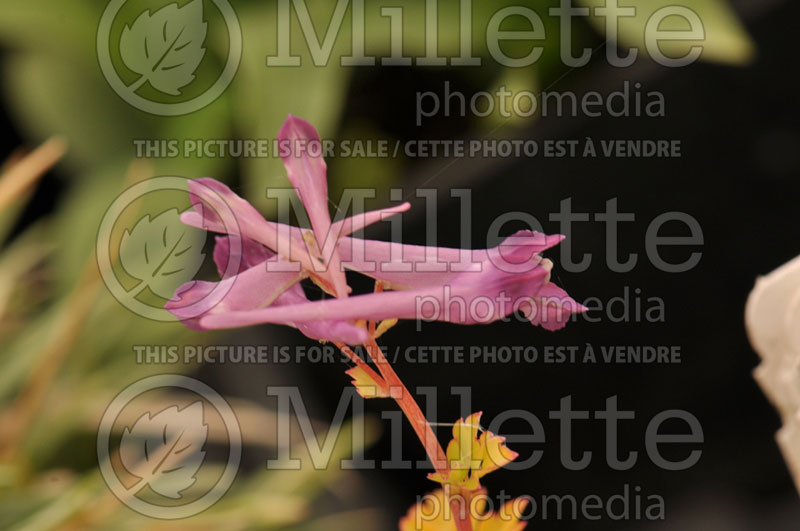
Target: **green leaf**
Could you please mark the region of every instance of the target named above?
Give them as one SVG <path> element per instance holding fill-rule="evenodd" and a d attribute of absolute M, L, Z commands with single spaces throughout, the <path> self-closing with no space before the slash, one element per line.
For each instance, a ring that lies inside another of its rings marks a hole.
<path fill-rule="evenodd" d="M 670 57 L 681 57 L 686 55 L 692 46 L 702 46 L 701 60 L 735 65 L 748 64 L 755 56 L 755 46 L 753 41 L 726 0 L 697 0 L 677 2 L 670 0 L 619 0 L 618 4 L 620 8 L 636 8 L 635 16 L 619 16 L 619 42 L 626 47 L 635 47 L 645 54 L 645 29 L 650 18 L 659 10 L 666 7 L 678 6 L 689 9 L 697 15 L 702 22 L 705 33 L 705 39 L 693 41 L 675 40 L 662 40 L 659 45 L 660 51 Z M 591 9 L 590 21 L 600 32 L 605 32 L 606 17 L 594 16 L 594 8 L 605 6 L 605 0 L 578 0 L 579 3 Z M 660 31 L 682 31 L 688 29 L 688 22 L 681 16 L 665 17 L 659 26 Z"/>
<path fill-rule="evenodd" d="M 8 46 L 9 50 L 28 50 L 45 51 L 63 56 L 71 56 L 91 60 L 96 58 L 95 45 L 99 4 L 80 0 L 28 0 L 24 2 L 0 2 L 0 39 Z"/>
<path fill-rule="evenodd" d="M 179 8 L 177 4 L 170 4 L 151 14 L 149 10 L 143 11 L 131 26 L 124 26 L 120 42 L 120 52 L 122 60 L 128 68 L 142 76 L 128 88 L 133 92 L 146 82 L 161 92 L 172 95 L 181 95 L 180 89 L 194 80 L 196 71 L 205 54 L 204 42 L 207 35 L 207 24 L 203 19 L 202 0 L 195 0 Z"/>
<path fill-rule="evenodd" d="M 43 24 L 29 28 L 43 42 L 25 42 L 5 59 L 2 71 L 2 83 L 14 121 L 26 139 L 41 140 L 58 133 L 67 140 L 69 149 L 64 160 L 66 172 L 74 180 L 96 179 L 104 183 L 111 181 L 117 182 L 116 194 L 123 189 L 122 178 L 130 162 L 137 154 L 136 141 L 175 141 L 179 149 L 178 155 L 153 158 L 153 175 L 175 175 L 195 178 L 208 175 L 221 178 L 230 173 L 231 157 L 207 157 L 185 152 L 182 148 L 187 140 L 230 138 L 232 125 L 229 90 L 202 110 L 180 117 L 167 118 L 147 114 L 129 105 L 110 87 L 97 63 L 97 56 L 93 47 L 80 50 L 65 45 L 61 50 L 51 51 L 46 49 L 49 27 Z M 207 56 L 215 50 L 216 36 L 210 31 Z M 100 206 L 99 217 L 114 196 L 109 196 Z M 3 21 L 0 25 L 0 39 L 5 38 Z M 88 202 L 78 208 L 86 210 Z"/>

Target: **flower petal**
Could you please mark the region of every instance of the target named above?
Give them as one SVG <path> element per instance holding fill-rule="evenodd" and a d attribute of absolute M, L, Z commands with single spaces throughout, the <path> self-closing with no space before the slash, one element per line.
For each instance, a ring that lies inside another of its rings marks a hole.
<path fill-rule="evenodd" d="M 328 203 L 327 167 L 321 155 L 308 148 L 311 143 L 319 143 L 320 139 L 317 132 L 311 124 L 290 114 L 281 128 L 278 138 L 279 144 L 286 147 L 282 149 L 281 155 L 289 180 L 296 190 L 306 210 L 313 229 L 318 248 L 327 267 L 327 272 L 339 297 L 346 297 L 349 291 L 336 244 L 339 234 L 331 231 L 331 222 Z"/>
<path fill-rule="evenodd" d="M 319 340 L 345 343 L 349 345 L 356 345 L 364 343 L 368 338 L 368 332 L 363 328 L 356 325 L 352 322 L 331 319 L 293 322 L 286 323 L 296 328 L 305 335 L 310 338 Z M 272 307 L 284 307 L 310 303 L 301 286 L 297 283 L 277 298 Z"/>
<path fill-rule="evenodd" d="M 338 234 L 341 236 L 346 236 L 354 233 L 362 229 L 367 226 L 383 220 L 394 215 L 408 211 L 411 205 L 407 201 L 403 204 L 378 210 L 368 211 L 360 214 L 356 214 L 340 221 L 333 223 L 331 230 L 333 234 Z"/>
<path fill-rule="evenodd" d="M 551 331 L 555 331 L 564 327 L 573 313 L 581 313 L 589 309 L 569 297 L 565 290 L 552 283 L 547 283 L 540 291 L 537 296 L 537 303 L 521 309 L 532 324 L 540 326 Z"/>
<path fill-rule="evenodd" d="M 309 302 L 298 282 L 303 277 L 303 273 L 268 271 L 265 261 L 236 275 L 228 277 L 218 282 L 194 281 L 177 288 L 175 297 L 166 304 L 166 308 L 183 322 L 187 327 L 198 330 L 210 330 L 217 327 L 207 325 L 202 320 L 206 317 L 240 311 L 250 311 L 266 307 L 276 308 L 301 304 Z M 367 340 L 367 331 L 350 322 L 330 319 L 295 324 L 291 322 L 284 323 L 296 327 L 305 335 L 313 339 L 342 342 L 352 345 L 360 344 Z M 218 254 L 223 261 L 228 260 L 223 254 L 225 242 L 220 252 L 215 249 L 215 259 Z M 215 298 L 214 293 L 223 293 Z"/>
<path fill-rule="evenodd" d="M 262 295 L 261 289 L 273 283 L 276 275 L 280 276 L 284 273 L 268 271 L 264 262 L 277 259 L 275 253 L 254 241 L 243 238 L 241 257 L 238 261 L 240 265 L 240 278 L 232 282 L 244 282 L 238 287 L 244 291 L 252 289 L 253 297 L 240 297 L 237 292 L 228 295 L 239 298 L 234 302 L 227 302 L 221 307 L 227 311 L 233 303 L 238 306 L 237 310 L 244 310 L 262 308 L 271 302 L 271 306 L 283 306 L 309 302 L 302 288 L 297 282 L 292 285 L 273 299 L 269 293 L 266 300 L 259 299 Z M 351 323 L 340 321 L 317 321 L 297 324 L 290 323 L 311 339 L 345 342 L 351 345 L 363 343 L 368 337 L 365 330 Z M 214 252 L 214 259 L 221 276 L 225 278 L 223 274 L 230 259 L 230 240 L 237 236 L 217 236 Z M 221 283 L 203 283 L 191 290 L 191 285 L 179 291 L 182 299 L 197 298 Z M 187 327 L 200 328 L 199 317 L 188 319 Z M 181 312 L 174 302 L 168 309 L 178 311 L 178 317 L 187 315 Z M 210 310 L 202 316 L 213 315 L 220 310 Z M 256 272 L 242 273 L 254 268 Z M 241 307 L 249 304 L 252 307 Z"/>
<path fill-rule="evenodd" d="M 299 262 L 301 267 L 325 284 L 333 287 L 333 281 L 314 261 L 304 240 L 305 230 L 300 228 L 265 220 L 255 208 L 224 184 L 208 177 L 189 181 L 190 196 L 195 211 L 186 211 L 181 216 L 182 222 L 190 226 L 218 233 L 241 236 L 242 252 L 248 245 L 248 240 L 259 243 L 290 261 Z M 340 221 L 333 225 L 331 230 L 332 234 L 349 234 L 371 224 L 408 209 L 409 204 L 405 203 L 394 207 L 359 214 Z M 235 268 L 235 261 L 227 265 L 232 268 L 228 276 L 246 268 Z M 235 239 L 233 247 L 237 246 Z"/>
<path fill-rule="evenodd" d="M 174 297 L 166 303 L 165 308 L 191 328 L 203 330 L 207 328 L 200 321 L 206 316 L 238 311 L 249 311 L 269 305 L 288 289 L 299 282 L 303 273 L 295 272 L 268 272 L 265 263 L 224 279 L 219 282 L 193 281 L 183 285 L 177 289 Z"/>
<path fill-rule="evenodd" d="M 496 247 L 488 249 L 469 250 L 440 247 L 430 247 L 344 237 L 340 239 L 340 251 L 345 267 L 384 282 L 392 289 L 406 289 L 445 284 L 462 272 L 480 270 L 481 264 L 489 260 L 490 264 L 509 272 L 530 270 L 539 263 L 535 255 L 559 244 L 565 237 L 561 235 L 546 235 L 541 233 L 523 230 L 507 238 Z"/>
<path fill-rule="evenodd" d="M 181 215 L 182 222 L 194 227 L 223 234 L 236 235 L 257 242 L 278 253 L 282 253 L 283 257 L 289 260 L 299 262 L 304 269 L 311 269 L 311 259 L 302 239 L 302 235 L 299 230 L 267 221 L 251 204 L 239 196 L 224 184 L 209 177 L 189 181 L 189 191 L 194 210 L 185 212 Z M 280 236 L 286 238 L 282 245 L 278 246 L 279 229 L 283 229 Z"/>
<path fill-rule="evenodd" d="M 215 239 L 215 246 L 213 256 L 220 277 L 224 279 L 231 275 L 227 275 L 227 269 L 231 260 L 238 264 L 239 268 L 234 274 L 237 274 L 263 263 L 267 260 L 276 257 L 275 253 L 264 246 L 248 238 L 242 238 L 235 236 L 217 236 Z M 239 249 L 239 253 L 231 256 L 231 240 L 234 241 L 234 250 Z"/>
<path fill-rule="evenodd" d="M 515 311 L 522 310 L 528 315 L 539 315 L 535 323 L 550 329 L 560 328 L 564 324 L 562 320 L 555 324 L 547 323 L 548 313 L 535 314 L 534 310 L 540 302 L 539 293 L 549 282 L 549 269 L 537 264 L 529 271 L 523 273 L 506 271 L 497 267 L 487 255 L 479 270 L 463 272 L 457 275 L 447 284 L 423 287 L 406 291 L 392 291 L 355 296 L 345 300 L 324 300 L 278 308 L 274 308 L 209 316 L 203 320 L 203 325 L 216 328 L 233 328 L 267 322 L 281 323 L 336 319 L 349 321 L 362 319 L 377 320 L 397 318 L 445 321 L 462 324 L 478 324 L 491 322 L 506 316 Z M 563 310 L 582 311 L 582 307 L 567 296 L 560 306 Z M 513 254 L 515 260 L 531 252 L 526 247 L 517 247 Z M 548 292 L 548 297 L 557 297 L 557 292 Z"/>

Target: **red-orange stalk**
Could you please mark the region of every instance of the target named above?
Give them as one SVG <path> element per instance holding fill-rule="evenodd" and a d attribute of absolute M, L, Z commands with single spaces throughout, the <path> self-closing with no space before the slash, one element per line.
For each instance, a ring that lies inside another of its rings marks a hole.
<path fill-rule="evenodd" d="M 366 350 L 377 367 L 390 390 L 391 396 L 399 406 L 413 427 L 417 436 L 422 443 L 430 460 L 437 473 L 446 474 L 449 468 L 445 454 L 431 426 L 415 400 L 391 366 L 372 336 L 365 345 Z M 471 520 L 468 509 L 466 515 L 459 509 L 457 501 L 451 500 L 451 512 L 455 517 L 455 523 L 458 531 L 472 531 Z"/>

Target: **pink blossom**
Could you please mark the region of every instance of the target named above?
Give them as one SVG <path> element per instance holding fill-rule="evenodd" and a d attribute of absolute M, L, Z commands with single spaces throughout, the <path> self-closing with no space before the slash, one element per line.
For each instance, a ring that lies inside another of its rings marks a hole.
<path fill-rule="evenodd" d="M 290 182 L 294 185 L 311 222 L 311 231 L 265 220 L 252 205 L 212 178 L 189 182 L 190 197 L 195 209 L 182 215 L 185 224 L 226 235 L 217 238 L 214 256 L 221 278 L 219 282 L 194 281 L 180 287 L 165 307 L 190 327 L 200 329 L 234 328 L 262 323 L 278 323 L 294 326 L 311 338 L 359 345 L 368 339 L 367 330 L 356 322 L 365 320 L 404 319 L 436 320 L 462 324 L 490 323 L 519 311 L 533 323 L 553 331 L 564 326 L 572 313 L 586 310 L 550 281 L 551 263 L 539 254 L 562 241 L 562 237 L 521 230 L 491 249 L 471 250 L 418 246 L 349 237 L 354 231 L 410 208 L 408 204 L 364 213 L 333 223 L 328 212 L 326 166 L 324 160 L 306 150 L 298 156 L 291 150 L 283 159 Z M 290 143 L 320 141 L 315 129 L 303 120 L 290 116 L 281 129 L 280 139 Z M 376 279 L 392 291 L 352 296 L 344 274 L 346 268 Z M 310 302 L 299 282 L 308 277 L 336 298 Z M 222 284 L 224 296 L 197 306 Z M 234 212 L 234 223 L 219 213 Z M 229 272 L 231 263 L 239 265 Z"/>

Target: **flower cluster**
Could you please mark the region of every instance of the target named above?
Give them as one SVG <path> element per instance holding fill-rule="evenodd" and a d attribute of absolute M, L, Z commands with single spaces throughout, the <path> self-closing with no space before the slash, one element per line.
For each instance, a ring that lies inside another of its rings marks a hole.
<path fill-rule="evenodd" d="M 226 289 L 215 289 L 219 283 L 196 281 L 181 286 L 166 307 L 190 327 L 203 330 L 241 327 L 263 323 L 292 325 L 311 338 L 357 345 L 367 340 L 367 332 L 357 324 L 364 320 L 419 319 L 419 300 L 434 300 L 444 304 L 457 297 L 468 305 L 474 301 L 490 301 L 479 319 L 467 312 L 441 312 L 433 318 L 461 324 L 488 323 L 507 316 L 513 311 L 521 311 L 534 323 L 551 330 L 561 328 L 572 313 L 584 309 L 550 280 L 551 263 L 539 254 L 562 241 L 563 236 L 549 236 L 529 231 L 519 231 L 494 248 L 465 252 L 461 249 L 419 246 L 349 237 L 353 233 L 386 217 L 409 210 L 409 204 L 361 213 L 332 224 L 328 209 L 326 166 L 322 158 L 305 151 L 299 155 L 287 154 L 283 159 L 290 180 L 301 199 L 312 228 L 303 229 L 265 220 L 253 206 L 225 186 L 212 178 L 189 181 L 193 210 L 182 214 L 183 223 L 223 235 L 217 238 L 214 258 Z M 312 126 L 303 120 L 290 116 L 281 129 L 279 140 L 298 144 L 320 139 Z M 345 275 L 345 268 L 372 277 L 386 288 L 382 292 L 352 296 Z M 333 298 L 311 302 L 305 295 L 300 282 L 308 277 Z M 214 292 L 223 293 L 203 306 L 195 304 Z M 233 210 L 236 223 L 226 222 L 220 213 Z M 232 259 L 240 265 L 235 271 L 228 271 Z M 517 304 L 501 304 L 510 298 Z"/>

